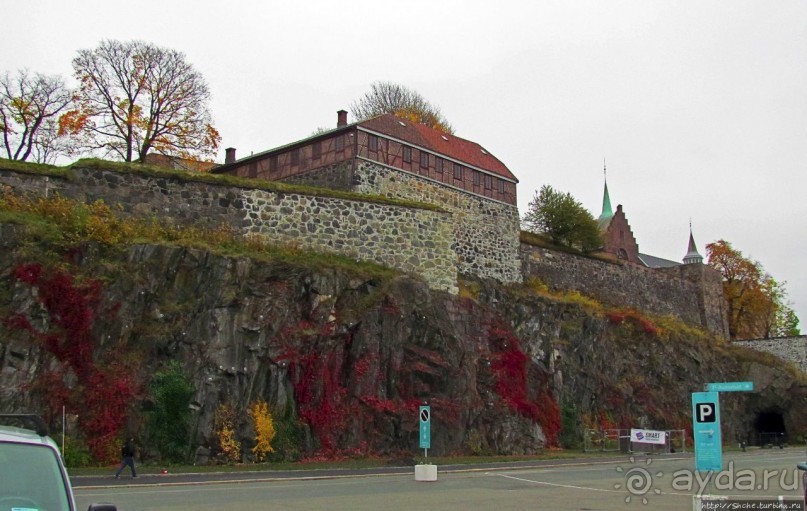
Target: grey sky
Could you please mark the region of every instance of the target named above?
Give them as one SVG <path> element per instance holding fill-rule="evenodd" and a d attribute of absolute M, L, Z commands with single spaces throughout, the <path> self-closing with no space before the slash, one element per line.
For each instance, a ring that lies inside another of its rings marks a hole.
<path fill-rule="evenodd" d="M 690 217 L 701 254 L 706 244 L 722 238 L 762 265 L 776 279 L 785 282 L 798 317 L 807 319 L 807 267 L 801 258 L 807 251 L 807 173 L 807 1 L 654 1 L 376 1 L 216 2 L 205 0 L 188 1 L 0 0 L 4 20 L 0 72 L 24 69 L 71 78 L 71 61 L 78 49 L 93 48 L 103 39 L 139 39 L 182 51 L 207 80 L 213 94 L 212 113 L 225 147 L 234 146 L 241 157 L 310 135 L 316 128 L 336 126 L 336 110 L 347 107 L 379 79 L 410 86 L 440 108 L 459 136 L 481 143 L 519 177 L 519 206 L 522 211 L 543 183 L 571 194 L 598 216 L 601 208 L 604 157 L 613 205 L 622 204 L 642 252 L 680 262 L 686 252 Z"/>

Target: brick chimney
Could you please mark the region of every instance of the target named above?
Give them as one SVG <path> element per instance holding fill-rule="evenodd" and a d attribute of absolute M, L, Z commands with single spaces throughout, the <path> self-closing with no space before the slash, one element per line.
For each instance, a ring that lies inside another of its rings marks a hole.
<path fill-rule="evenodd" d="M 338 116 L 337 128 L 343 127 L 347 125 L 347 118 L 348 112 L 344 110 L 340 110 L 336 112 Z"/>
<path fill-rule="evenodd" d="M 225 163 L 225 164 L 229 164 L 235 162 L 236 158 L 236 149 L 231 147 L 230 148 L 226 148 Z"/>

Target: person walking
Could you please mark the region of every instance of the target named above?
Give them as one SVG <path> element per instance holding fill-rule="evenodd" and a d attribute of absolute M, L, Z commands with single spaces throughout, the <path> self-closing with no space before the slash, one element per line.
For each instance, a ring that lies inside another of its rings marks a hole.
<path fill-rule="evenodd" d="M 122 463 L 115 474 L 115 478 L 118 479 L 122 470 L 127 466 L 130 467 L 133 478 L 137 478 L 134 459 L 135 452 L 134 439 L 130 437 L 126 441 L 121 449 Z"/>

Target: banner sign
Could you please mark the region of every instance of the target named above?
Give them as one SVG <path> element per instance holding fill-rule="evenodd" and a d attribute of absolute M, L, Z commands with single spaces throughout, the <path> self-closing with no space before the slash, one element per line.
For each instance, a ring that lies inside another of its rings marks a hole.
<path fill-rule="evenodd" d="M 631 442 L 636 443 L 658 444 L 662 445 L 666 443 L 666 433 L 663 431 L 659 431 L 640 429 L 635 429 L 631 428 Z"/>

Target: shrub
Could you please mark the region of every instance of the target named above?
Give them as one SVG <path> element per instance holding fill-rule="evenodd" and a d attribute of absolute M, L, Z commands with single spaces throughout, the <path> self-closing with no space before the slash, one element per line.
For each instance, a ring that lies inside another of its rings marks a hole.
<path fill-rule="evenodd" d="M 78 439 L 72 436 L 66 435 L 63 440 L 62 456 L 63 456 L 65 465 L 70 468 L 86 467 L 91 465 L 92 457 L 86 445 Z"/>
<path fill-rule="evenodd" d="M 268 456 L 269 461 L 278 461 L 293 462 L 298 461 L 302 458 L 301 447 L 304 443 L 305 433 L 305 425 L 289 413 L 289 417 L 280 418 L 274 422 L 276 433 L 273 443 L 274 450 Z"/>
<path fill-rule="evenodd" d="M 249 413 L 253 421 L 255 432 L 255 445 L 252 449 L 255 459 L 259 462 L 263 461 L 269 453 L 273 452 L 272 442 L 276 436 L 276 432 L 273 418 L 265 401 L 259 400 L 254 403 L 250 409 Z"/>
<path fill-rule="evenodd" d="M 561 426 L 560 443 L 563 448 L 572 449 L 576 449 L 580 447 L 580 432 L 577 425 L 578 414 L 574 405 L 564 405 L 561 410 Z"/>
<path fill-rule="evenodd" d="M 148 412 L 148 434 L 151 446 L 157 449 L 163 459 L 172 462 L 182 462 L 187 460 L 189 451 L 190 419 L 190 411 L 189 407 L 194 390 L 191 384 L 183 373 L 180 363 L 172 360 L 165 369 L 156 373 L 150 386 L 150 390 L 154 403 L 154 408 Z"/>
<path fill-rule="evenodd" d="M 239 462 L 241 457 L 241 446 L 235 435 L 234 422 L 235 424 L 235 412 L 232 406 L 221 402 L 218 406 L 214 415 L 214 428 L 217 441 L 218 453 L 220 458 L 227 463 L 234 464 Z"/>

